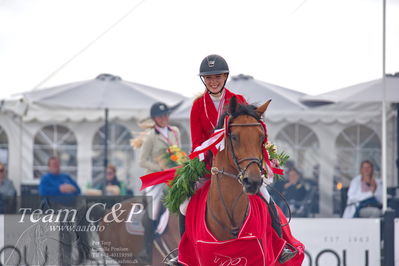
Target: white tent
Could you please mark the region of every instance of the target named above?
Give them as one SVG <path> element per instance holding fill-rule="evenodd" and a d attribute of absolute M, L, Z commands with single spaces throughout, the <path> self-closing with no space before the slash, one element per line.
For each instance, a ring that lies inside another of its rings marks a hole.
<path fill-rule="evenodd" d="M 104 119 L 104 110 L 108 109 L 115 112 L 114 116 L 123 119 L 140 119 L 148 116 L 149 108 L 154 102 L 161 101 L 169 105 L 175 104 L 185 99 L 185 97 L 177 93 L 123 80 L 120 77 L 109 74 L 100 74 L 95 79 L 76 82 L 50 88 L 22 93 L 19 100 L 13 102 L 4 107 L 19 112 L 23 111 L 24 121 L 38 120 L 41 121 L 52 120 L 61 121 L 70 120 L 74 121 L 85 120 L 91 121 Z"/>
<path fill-rule="evenodd" d="M 383 209 L 386 210 L 387 206 L 387 191 L 388 175 L 387 170 L 390 158 L 387 150 L 392 147 L 393 142 L 387 136 L 387 113 L 393 110 L 386 110 L 386 103 L 399 103 L 399 73 L 392 75 L 387 75 L 383 78 L 374 80 L 367 82 L 344 88 L 319 95 L 315 96 L 306 96 L 302 98 L 302 102 L 306 103 L 309 105 L 318 105 L 328 103 L 347 103 L 349 104 L 366 102 L 369 103 L 379 103 L 381 111 L 382 145 L 382 156 L 381 160 L 382 167 L 383 195 Z M 396 143 L 398 143 L 399 139 L 396 139 Z M 399 114 L 397 116 L 399 120 Z M 389 145 L 387 142 L 388 139 Z"/>
<path fill-rule="evenodd" d="M 252 76 L 240 74 L 236 76 L 233 76 L 226 86 L 230 90 L 235 93 L 243 95 L 249 103 L 261 104 L 270 99 L 272 99 L 272 103 L 268 109 L 268 112 L 279 112 L 285 110 L 304 110 L 307 108 L 298 100 L 306 94 L 279 86 L 255 79 Z"/>
<path fill-rule="evenodd" d="M 100 146 L 106 142 L 101 142 L 97 139 L 107 139 L 104 135 L 104 109 L 110 109 L 109 119 L 112 123 L 109 136 L 124 134 L 123 144 L 120 138 L 114 138 L 117 143 L 110 143 L 110 149 L 118 149 L 109 156 L 113 164 L 117 164 L 119 177 L 131 184 L 136 191 L 139 184 L 138 178 L 143 172 L 138 165 L 136 160 L 138 153 L 130 148 L 127 135 L 143 130 L 138 126 L 138 121 L 149 116 L 149 109 L 154 102 L 161 101 L 171 105 L 178 103 L 186 97 L 176 93 L 122 80 L 121 78 L 107 74 L 101 74 L 96 79 L 68 84 L 42 90 L 30 91 L 12 99 L 3 101 L 1 107 L 2 119 L 0 119 L 0 126 L 4 127 L 9 139 L 9 162 L 10 172 L 17 186 L 21 183 L 39 182 L 33 178 L 33 170 L 37 168 L 38 159 L 34 156 L 35 150 L 42 154 L 41 169 L 45 170 L 45 165 L 43 161 L 47 153 L 42 151 L 64 146 L 66 141 L 67 146 L 61 155 L 65 157 L 64 164 L 66 170 L 71 169 L 73 163 L 78 183 L 83 187 L 93 179 L 95 169 L 101 167 L 94 164 L 93 158 L 101 156 Z M 57 134 L 42 132 L 43 128 L 59 130 Z M 129 149 L 130 157 L 126 157 L 121 149 Z M 72 165 L 65 165 L 67 160 Z M 45 148 L 38 151 L 41 146 Z M 15 158 L 10 155 L 17 154 Z M 14 126 L 8 126 L 12 122 Z M 45 140 L 46 144 L 40 144 Z M 72 141 L 74 146 L 70 146 Z"/>
<path fill-rule="evenodd" d="M 269 107 L 267 113 L 277 113 L 285 111 L 296 111 L 308 109 L 298 100 L 306 94 L 272 84 L 262 81 L 254 79 L 252 76 L 240 74 L 239 75 L 231 77 L 231 80 L 226 84 L 226 88 L 235 93 L 243 95 L 250 104 L 260 104 L 272 98 L 272 102 Z M 171 116 L 176 119 L 189 119 L 192 104 L 195 98 L 185 99 L 183 104 L 176 110 L 177 111 Z"/>
<path fill-rule="evenodd" d="M 383 90 L 384 82 L 382 78 L 378 79 L 335 90 L 325 93 L 319 95 L 313 96 L 308 95 L 301 97 L 300 101 L 308 105 L 316 105 L 332 103 L 347 102 L 380 102 L 384 99 L 383 94 Z M 399 102 L 399 72 L 394 75 L 387 75 L 385 78 L 385 100 L 388 102 Z"/>

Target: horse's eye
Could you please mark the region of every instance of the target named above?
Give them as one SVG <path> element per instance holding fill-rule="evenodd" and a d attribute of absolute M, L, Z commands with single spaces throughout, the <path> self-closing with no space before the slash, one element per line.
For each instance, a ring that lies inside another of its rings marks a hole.
<path fill-rule="evenodd" d="M 238 142 L 239 138 L 238 135 L 232 134 L 231 133 L 230 137 L 233 142 Z"/>

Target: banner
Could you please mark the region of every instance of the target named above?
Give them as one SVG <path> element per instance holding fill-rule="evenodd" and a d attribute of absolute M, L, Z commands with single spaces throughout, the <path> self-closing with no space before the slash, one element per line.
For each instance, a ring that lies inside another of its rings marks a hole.
<path fill-rule="evenodd" d="M 293 218 L 290 224 L 294 236 L 304 244 L 306 253 L 303 266 L 330 266 L 342 265 L 377 266 L 381 264 L 380 239 L 380 219 L 361 219 L 319 218 L 317 219 Z"/>
<path fill-rule="evenodd" d="M 138 252 L 143 249 L 143 226 L 142 222 L 145 212 L 152 212 L 152 198 L 139 196 L 126 198 L 122 196 L 105 197 L 92 196 L 80 197 L 66 196 L 62 197 L 32 198 L 28 203 L 22 205 L 13 213 L 8 213 L 0 216 L 0 265 L 87 265 L 102 265 L 139 264 Z M 152 258 L 146 258 L 150 263 Z"/>

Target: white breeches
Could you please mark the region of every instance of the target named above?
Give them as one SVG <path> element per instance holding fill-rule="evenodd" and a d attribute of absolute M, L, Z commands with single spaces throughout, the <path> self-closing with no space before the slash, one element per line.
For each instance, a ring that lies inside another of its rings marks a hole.
<path fill-rule="evenodd" d="M 148 214 L 150 219 L 155 221 L 158 217 L 159 217 L 162 205 L 162 201 L 164 193 L 165 187 L 166 189 L 166 184 L 162 183 L 164 184 L 160 184 L 149 187 L 144 190 L 145 191 L 145 195 L 151 197 L 151 205 L 147 207 L 147 209 L 149 208 L 150 210 Z"/>

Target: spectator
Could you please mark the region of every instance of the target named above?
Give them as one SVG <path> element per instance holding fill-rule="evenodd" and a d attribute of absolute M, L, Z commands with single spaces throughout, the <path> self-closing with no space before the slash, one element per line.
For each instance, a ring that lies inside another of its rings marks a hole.
<path fill-rule="evenodd" d="M 301 207 L 301 203 L 305 198 L 307 191 L 304 185 L 301 180 L 301 175 L 298 170 L 294 166 L 288 170 L 287 175 L 287 180 L 280 181 L 275 184 L 275 188 L 282 194 L 289 204 L 292 212 L 295 213 L 295 211 Z M 280 205 L 285 212 L 287 207 L 280 201 Z"/>
<path fill-rule="evenodd" d="M 40 182 L 39 189 L 39 194 L 42 196 L 59 196 L 74 195 L 72 196 L 80 195 L 81 192 L 79 187 L 75 181 L 68 175 L 60 172 L 60 160 L 56 157 L 51 157 L 48 161 L 48 173 L 43 175 Z"/>
<path fill-rule="evenodd" d="M 372 161 L 366 160 L 361 162 L 360 169 L 360 175 L 356 176 L 351 182 L 349 187 L 348 194 L 347 205 L 343 214 L 343 218 L 368 217 L 378 217 L 381 215 L 382 201 L 382 185 L 381 180 L 374 177 L 374 167 Z"/>
<path fill-rule="evenodd" d="M 13 201 L 16 194 L 16 191 L 12 181 L 7 178 L 6 176 L 6 172 L 5 165 L 1 163 L 0 164 L 0 213 L 5 213 L 6 211 L 7 206 L 9 206 L 11 202 L 9 201 Z"/>
<path fill-rule="evenodd" d="M 77 216 L 76 221 L 81 221 L 84 212 L 79 206 L 79 202 L 77 197 L 82 192 L 76 182 L 68 175 L 60 172 L 60 160 L 56 157 L 50 157 L 48 160 L 48 173 L 42 176 L 39 186 L 39 194 L 44 197 L 41 203 L 41 208 L 45 210 L 49 209 L 53 211 L 68 209 L 77 210 Z M 72 246 L 74 239 L 72 238 L 73 234 L 67 230 L 59 230 L 59 239 L 60 243 L 59 248 L 59 259 L 60 265 L 72 265 Z M 65 215 L 69 214 L 61 211 L 60 222 L 60 226 L 69 225 L 68 219 L 72 218 Z"/>
<path fill-rule="evenodd" d="M 106 175 L 105 180 L 102 181 L 96 188 L 102 191 L 104 195 L 108 195 L 113 196 L 118 195 L 125 194 L 124 189 L 122 184 L 118 179 L 116 175 L 116 167 L 113 165 L 109 165 L 106 170 Z"/>

